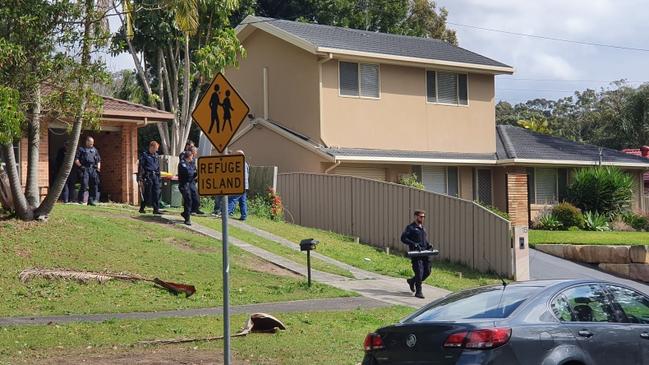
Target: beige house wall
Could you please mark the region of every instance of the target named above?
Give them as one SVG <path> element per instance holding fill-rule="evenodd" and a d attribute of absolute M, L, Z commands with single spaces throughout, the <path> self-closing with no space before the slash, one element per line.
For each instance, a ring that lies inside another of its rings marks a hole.
<path fill-rule="evenodd" d="M 233 150 L 241 149 L 245 152 L 247 161 L 252 165 L 261 166 L 277 166 L 280 173 L 289 172 L 301 172 L 322 173 L 325 159 L 318 155 L 274 132 L 262 127 L 256 127 L 234 143 L 229 147 Z"/>
<path fill-rule="evenodd" d="M 256 117 L 264 117 L 264 68 L 267 68 L 268 102 L 268 118 L 317 141 L 320 141 L 319 107 L 319 77 L 317 57 L 305 51 L 267 33 L 257 30 L 244 40 L 243 45 L 247 52 L 247 56 L 240 60 L 239 69 L 233 68 L 226 70 L 226 76 L 250 107 L 251 113 Z"/>
<path fill-rule="evenodd" d="M 458 167 L 459 183 L 459 192 L 460 198 L 467 200 L 473 200 L 473 167 L 461 166 L 463 167 Z"/>
<path fill-rule="evenodd" d="M 506 169 L 503 167 L 497 167 L 492 169 L 492 183 L 493 191 L 492 202 L 493 206 L 494 206 L 502 211 L 507 211 L 507 193 L 506 188 L 507 184 Z"/>
<path fill-rule="evenodd" d="M 330 146 L 384 149 L 441 151 L 452 152 L 492 153 L 496 151 L 494 88 L 494 75 L 469 74 L 468 81 L 469 106 L 456 106 L 428 103 L 426 97 L 426 68 L 421 68 L 381 64 L 379 73 L 380 89 L 380 98 L 376 99 L 339 96 L 338 61 L 334 59 L 322 64 L 322 138 Z"/>
<path fill-rule="evenodd" d="M 361 169 L 366 168 L 377 169 L 381 169 L 385 171 L 385 181 L 390 182 L 397 183 L 402 175 L 411 174 L 413 171 L 413 165 L 382 164 L 353 163 L 352 163 L 341 163 L 337 168 L 332 171 L 332 173 L 336 174 L 336 169 L 341 168 L 359 168 Z"/>

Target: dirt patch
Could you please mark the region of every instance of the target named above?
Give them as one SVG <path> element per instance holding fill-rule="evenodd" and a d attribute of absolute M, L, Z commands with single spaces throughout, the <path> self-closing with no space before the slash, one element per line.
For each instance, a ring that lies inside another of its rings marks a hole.
<path fill-rule="evenodd" d="M 21 364 L 50 365 L 84 364 L 101 365 L 174 365 L 178 364 L 217 365 L 223 364 L 223 356 L 221 351 L 213 350 L 195 349 L 183 347 L 171 346 L 164 347 L 131 349 L 118 348 L 114 349 L 90 349 L 82 353 L 52 354 L 43 359 L 31 360 L 26 360 Z M 250 361 L 244 361 L 233 359 L 233 364 L 250 364 Z"/>
<path fill-rule="evenodd" d="M 168 237 L 164 239 L 164 242 L 173 246 L 183 251 L 197 253 L 211 253 L 216 252 L 215 248 L 209 248 L 205 247 L 201 248 L 192 246 L 189 241 L 172 237 Z"/>
<path fill-rule="evenodd" d="M 252 256 L 246 256 L 238 259 L 240 264 L 250 271 L 261 272 L 270 274 L 280 276 L 295 278 L 302 278 L 302 275 L 296 273 L 274 264 L 265 260 Z"/>

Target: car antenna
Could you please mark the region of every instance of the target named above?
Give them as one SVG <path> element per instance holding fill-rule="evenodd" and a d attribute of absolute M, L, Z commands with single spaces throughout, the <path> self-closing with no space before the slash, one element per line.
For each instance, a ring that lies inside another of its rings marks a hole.
<path fill-rule="evenodd" d="M 508 284 L 507 283 L 501 275 L 496 271 L 492 269 L 492 266 L 488 259 L 487 259 L 485 255 L 483 255 L 483 259 L 487 262 L 488 266 L 488 270 L 494 272 L 499 279 L 500 279 L 504 289 L 506 288 Z"/>

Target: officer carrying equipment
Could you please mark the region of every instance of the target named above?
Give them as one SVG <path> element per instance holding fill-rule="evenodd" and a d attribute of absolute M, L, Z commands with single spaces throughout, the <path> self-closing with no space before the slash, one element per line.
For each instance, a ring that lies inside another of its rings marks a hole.
<path fill-rule="evenodd" d="M 422 291 L 422 282 L 431 274 L 431 264 L 428 254 L 421 255 L 422 252 L 429 251 L 434 252 L 427 238 L 427 234 L 423 226 L 425 215 L 424 210 L 417 210 L 414 212 L 415 220 L 407 226 L 401 236 L 401 241 L 409 246 L 409 251 L 416 251 L 420 253 L 411 257 L 412 268 L 414 273 L 413 277 L 407 280 L 410 290 L 415 293 L 415 297 L 424 298 Z"/>
<path fill-rule="evenodd" d="M 80 169 L 80 189 L 78 195 L 78 200 L 79 204 L 83 204 L 85 191 L 89 191 L 88 201 L 88 205 L 95 205 L 95 199 L 98 193 L 99 179 L 99 173 L 101 169 L 101 159 L 98 151 L 94 146 L 94 139 L 90 136 L 85 139 L 85 146 L 78 149 L 75 159 L 75 165 Z"/>
<path fill-rule="evenodd" d="M 179 188 L 183 198 L 183 209 L 182 216 L 186 225 L 191 225 L 191 220 L 190 220 L 192 208 L 192 195 L 196 193 L 196 181 L 197 175 L 195 165 L 192 163 L 194 154 L 195 146 L 193 150 L 183 154 L 183 157 L 180 161 L 178 166 Z"/>
<path fill-rule="evenodd" d="M 160 192 L 160 168 L 159 161 L 157 157 L 157 152 L 159 145 L 157 141 L 150 141 L 148 150 L 141 155 L 138 167 L 138 182 L 143 185 L 144 190 L 139 212 L 141 213 L 145 213 L 145 207 L 147 203 L 153 207 L 153 214 L 162 214 L 159 208 Z"/>

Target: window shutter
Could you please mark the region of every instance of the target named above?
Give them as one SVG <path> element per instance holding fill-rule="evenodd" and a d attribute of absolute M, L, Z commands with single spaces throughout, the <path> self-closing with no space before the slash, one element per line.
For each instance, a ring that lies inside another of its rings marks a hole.
<path fill-rule="evenodd" d="M 341 62 L 339 64 L 339 76 L 340 94 L 348 96 L 359 96 L 359 89 L 358 65 L 357 63 Z"/>
<path fill-rule="evenodd" d="M 361 83 L 361 96 L 379 98 L 379 66 L 375 64 L 360 64 Z"/>
<path fill-rule="evenodd" d="M 468 88 L 467 75 L 465 74 L 458 74 L 458 86 L 459 104 L 462 105 L 468 105 Z"/>
<path fill-rule="evenodd" d="M 536 192 L 536 204 L 552 204 L 557 202 L 557 169 L 547 168 L 537 168 L 535 172 Z"/>
<path fill-rule="evenodd" d="M 454 73 L 437 72 L 437 87 L 438 101 L 439 103 L 458 104 L 458 87 L 457 83 L 458 79 L 458 75 Z"/>
<path fill-rule="evenodd" d="M 447 194 L 446 177 L 446 167 L 426 166 L 422 166 L 422 182 L 425 186 L 425 190 L 437 193 Z"/>
<path fill-rule="evenodd" d="M 436 80 L 435 71 L 426 71 L 426 75 L 427 95 L 427 101 L 430 102 L 437 102 L 436 87 Z"/>

